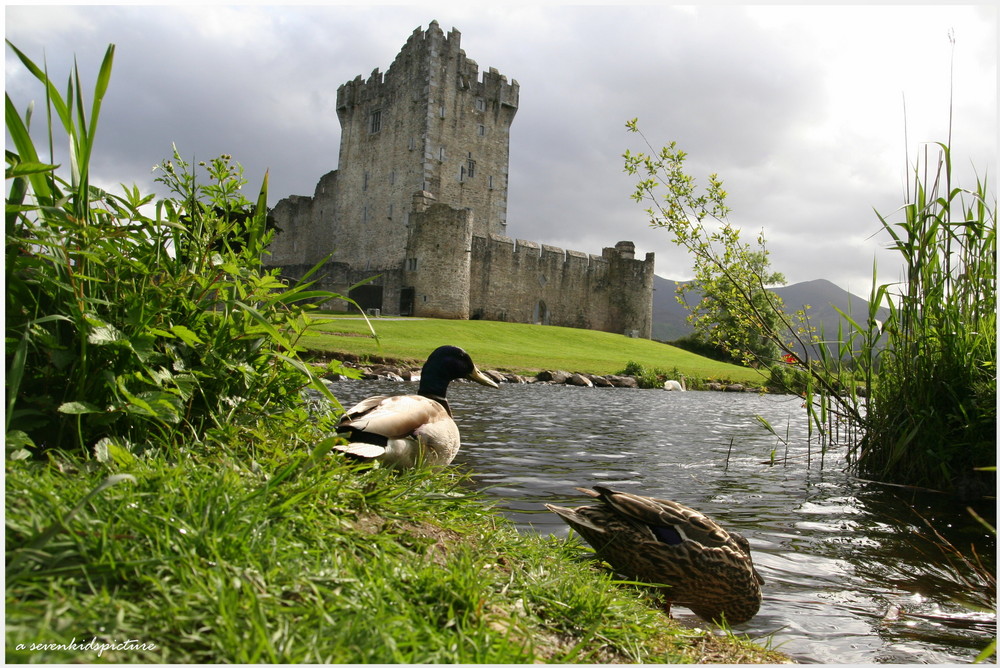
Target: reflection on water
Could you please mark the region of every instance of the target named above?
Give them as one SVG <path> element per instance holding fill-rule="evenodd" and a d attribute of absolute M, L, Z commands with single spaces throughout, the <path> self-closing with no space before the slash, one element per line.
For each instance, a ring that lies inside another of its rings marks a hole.
<path fill-rule="evenodd" d="M 946 506 L 943 500 L 855 482 L 840 472 L 840 461 L 829 453 L 822 462 L 815 445 L 809 450 L 805 413 L 797 397 L 703 392 L 677 392 L 536 385 L 502 385 L 500 390 L 456 382 L 448 394 L 463 437 L 463 448 L 454 464 L 472 469 L 475 481 L 522 530 L 565 535 L 568 528 L 542 504 L 583 505 L 585 499 L 574 487 L 602 484 L 628 491 L 673 499 L 702 511 L 750 539 L 756 565 L 767 582 L 759 616 L 735 629 L 759 639 L 803 662 L 843 663 L 902 662 L 937 663 L 970 661 L 996 634 L 995 614 L 973 611 L 956 599 L 969 588 L 958 581 L 973 576 L 959 563 L 951 565 L 930 539 L 923 517 L 964 552 L 974 540 L 977 553 L 993 569 L 996 541 L 960 508 Z M 376 382 L 345 382 L 334 388 L 339 399 L 347 404 L 373 394 L 413 392 L 413 385 Z M 753 416 L 762 415 L 789 444 L 779 443 Z M 700 624 L 685 608 L 675 608 L 674 616 Z M 779 463 L 788 448 L 789 465 L 769 465 L 773 453 Z"/>

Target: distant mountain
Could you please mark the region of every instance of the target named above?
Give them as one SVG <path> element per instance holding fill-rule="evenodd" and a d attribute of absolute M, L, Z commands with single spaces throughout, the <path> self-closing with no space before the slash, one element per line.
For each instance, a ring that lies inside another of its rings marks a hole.
<path fill-rule="evenodd" d="M 867 319 L 868 302 L 844 290 L 827 280 L 819 279 L 773 289 L 784 301 L 786 313 L 792 313 L 808 304 L 812 307 L 808 312 L 810 320 L 817 330 L 825 332 L 828 338 L 835 337 L 842 318 L 835 308 L 849 314 L 862 325 Z M 673 341 L 692 334 L 693 329 L 686 320 L 688 311 L 676 301 L 676 287 L 683 283 L 655 276 L 654 281 L 653 310 L 653 339 L 661 341 Z M 692 292 L 685 295 L 689 303 L 695 304 L 701 293 Z M 887 318 L 888 312 L 882 307 L 877 318 L 883 321 Z"/>
<path fill-rule="evenodd" d="M 653 317 L 652 338 L 659 341 L 675 341 L 692 333 L 693 329 L 686 319 L 688 312 L 686 308 L 678 303 L 676 296 L 677 287 L 684 283 L 663 278 L 658 276 L 654 276 L 653 309 Z M 686 299 L 691 300 L 693 295 L 688 294 Z"/>

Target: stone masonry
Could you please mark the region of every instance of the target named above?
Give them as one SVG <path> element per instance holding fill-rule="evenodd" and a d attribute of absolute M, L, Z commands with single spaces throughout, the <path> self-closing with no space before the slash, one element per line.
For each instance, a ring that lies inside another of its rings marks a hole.
<path fill-rule="evenodd" d="M 460 47 L 460 33 L 453 29 L 446 35 L 435 21 L 424 31 L 417 27 L 384 75 L 376 68 L 365 81 L 360 76 L 338 88 L 336 111 L 342 130 L 338 169 L 321 177 L 312 197 L 292 196 L 278 202 L 272 213 L 282 231 L 271 244 L 265 263 L 280 268 L 283 276 L 295 280 L 320 262 L 318 287 L 351 296 L 364 309 L 379 309 L 382 314 L 465 319 L 474 318 L 586 328 L 650 338 L 652 325 L 653 253 L 637 261 L 632 242 L 623 241 L 595 256 L 508 237 L 506 214 L 510 127 L 517 109 L 519 86 L 492 67 L 480 77 L 478 66 Z M 340 300 L 329 308 L 347 308 Z"/>

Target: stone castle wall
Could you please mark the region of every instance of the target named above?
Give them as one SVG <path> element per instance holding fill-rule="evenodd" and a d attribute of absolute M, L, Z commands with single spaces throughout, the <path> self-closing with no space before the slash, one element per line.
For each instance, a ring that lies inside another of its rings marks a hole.
<path fill-rule="evenodd" d="M 412 315 L 422 317 L 465 319 L 470 317 L 470 296 L 469 283 L 473 260 L 469 251 L 473 238 L 474 221 L 470 210 L 453 208 L 445 204 L 436 203 L 421 211 L 414 211 L 411 215 L 410 233 L 407 245 L 407 257 L 402 267 L 403 283 L 412 287 Z"/>
<path fill-rule="evenodd" d="M 326 262 L 315 275 L 317 288 L 356 298 L 363 308 L 378 308 L 382 314 L 461 319 L 479 319 L 583 328 L 649 338 L 652 332 L 653 253 L 648 253 L 643 261 L 635 259 L 632 242 L 620 242 L 613 248 L 605 248 L 600 256 L 495 234 L 475 237 L 471 211 L 434 202 L 428 193 L 422 193 L 411 214 L 405 261 L 398 266 L 377 270 L 334 261 Z M 305 263 L 282 263 L 282 274 L 290 279 L 303 276 L 313 265 Z M 346 302 L 336 301 L 326 305 L 336 310 L 350 310 Z M 352 294 L 351 285 L 368 280 L 365 286 Z"/>
<path fill-rule="evenodd" d="M 618 249 L 609 248 L 600 256 L 497 235 L 473 237 L 471 250 L 470 303 L 472 318 L 581 328 L 627 334 L 649 338 L 652 325 L 652 289 L 654 261 L 651 253 L 643 261 L 625 258 Z M 641 295 L 635 304 L 629 295 L 634 293 Z M 620 279 L 627 274 L 627 282 Z"/>

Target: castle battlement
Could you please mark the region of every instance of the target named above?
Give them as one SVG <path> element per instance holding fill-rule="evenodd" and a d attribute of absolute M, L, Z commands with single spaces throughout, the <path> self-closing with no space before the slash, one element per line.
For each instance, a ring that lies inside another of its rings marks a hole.
<path fill-rule="evenodd" d="M 502 107 L 512 112 L 518 107 L 519 85 L 516 80 L 510 81 L 492 66 L 480 78 L 478 64 L 467 56 L 461 47 L 461 33 L 453 28 L 446 36 L 436 21 L 432 21 L 426 31 L 416 28 L 384 75 L 377 67 L 365 81 L 360 76 L 338 87 L 336 108 L 343 124 L 351 107 L 385 103 L 387 97 L 413 80 L 441 85 L 444 77 L 448 77 L 457 91 L 481 98 L 491 103 L 494 113 L 499 114 Z M 431 86 L 427 86 L 426 95 L 432 98 Z"/>
<path fill-rule="evenodd" d="M 566 250 L 565 255 L 565 264 L 568 270 L 585 270 L 589 269 L 589 254 L 580 251 Z"/>

